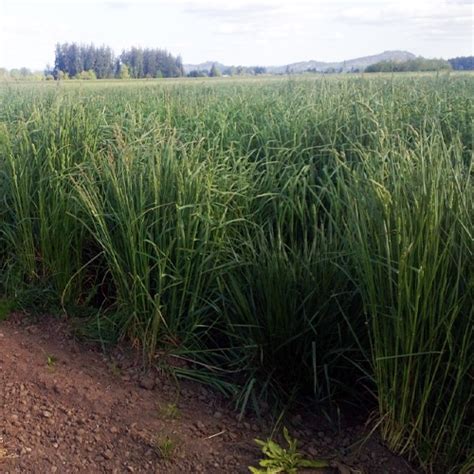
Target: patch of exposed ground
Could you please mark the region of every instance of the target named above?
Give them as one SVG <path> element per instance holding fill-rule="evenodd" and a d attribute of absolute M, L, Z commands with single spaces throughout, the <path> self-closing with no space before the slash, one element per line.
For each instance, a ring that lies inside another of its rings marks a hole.
<path fill-rule="evenodd" d="M 75 341 L 66 324 L 52 318 L 44 318 L 35 325 L 19 314 L 0 324 L 0 473 L 207 473 L 248 472 L 248 465 L 256 465 L 260 452 L 253 439 L 257 437 L 264 439 L 271 433 L 271 425 L 249 418 L 239 422 L 235 414 L 220 397 L 207 388 L 191 383 L 177 385 L 166 375 L 155 372 L 144 375 L 132 354 L 117 350 L 107 356 L 96 349 Z M 369 430 L 360 422 L 336 431 L 324 420 L 310 414 L 296 414 L 289 421 L 290 433 L 299 439 L 303 451 L 312 458 L 327 458 L 339 463 L 346 472 L 404 474 L 414 472 L 403 460 L 393 455 L 373 436 L 361 445 L 360 441 L 366 438 Z"/>

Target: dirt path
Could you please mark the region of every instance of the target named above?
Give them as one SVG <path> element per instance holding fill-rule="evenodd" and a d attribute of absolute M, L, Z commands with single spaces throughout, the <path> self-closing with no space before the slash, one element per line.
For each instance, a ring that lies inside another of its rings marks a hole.
<path fill-rule="evenodd" d="M 177 388 L 164 376 L 157 374 L 143 376 L 130 356 L 118 353 L 112 359 L 95 350 L 79 344 L 69 337 L 67 327 L 50 318 L 32 326 L 18 317 L 0 324 L 0 473 L 71 473 L 122 472 L 199 473 L 248 472 L 248 466 L 256 464 L 259 453 L 252 439 L 267 436 L 269 428 L 248 420 L 238 424 L 234 413 L 226 409 L 222 401 L 208 390 L 193 384 L 180 386 L 180 399 L 176 398 Z M 404 462 L 389 453 L 375 439 L 369 442 L 353 457 L 347 447 L 362 434 L 356 428 L 335 436 L 320 426 L 302 426 L 302 418 L 296 416 L 292 432 L 304 439 L 303 446 L 310 456 L 340 458 L 358 468 L 358 472 L 413 473 Z"/>

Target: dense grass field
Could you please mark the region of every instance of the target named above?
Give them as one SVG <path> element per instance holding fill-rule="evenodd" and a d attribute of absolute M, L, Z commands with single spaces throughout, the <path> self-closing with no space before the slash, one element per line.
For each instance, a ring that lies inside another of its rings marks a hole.
<path fill-rule="evenodd" d="M 474 313 L 473 202 L 473 117 L 474 75 L 380 76 L 372 77 L 291 78 L 248 80 L 85 82 L 0 85 L 0 294 L 4 300 L 31 311 L 69 314 L 81 334 L 105 344 L 128 338 L 151 361 L 160 350 L 189 362 L 175 367 L 177 376 L 197 378 L 235 397 L 240 409 L 261 409 L 263 405 L 299 400 L 334 415 L 344 406 L 376 408 L 381 432 L 390 449 L 403 454 L 427 472 L 457 472 L 473 460 Z"/>

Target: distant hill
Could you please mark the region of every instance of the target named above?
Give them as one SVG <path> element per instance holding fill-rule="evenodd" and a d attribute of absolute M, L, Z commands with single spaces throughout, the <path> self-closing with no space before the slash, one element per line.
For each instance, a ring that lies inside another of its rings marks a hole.
<path fill-rule="evenodd" d="M 323 72 L 333 69 L 337 71 L 350 71 L 356 69 L 363 71 L 367 66 L 383 61 L 405 61 L 409 59 L 413 59 L 417 56 L 409 52 L 405 51 L 385 51 L 380 54 L 356 58 L 338 62 L 331 62 L 309 61 L 293 63 L 283 66 L 268 67 L 266 71 L 273 73 L 283 73 L 288 70 L 297 73 L 312 70 Z"/>
<path fill-rule="evenodd" d="M 363 70 L 368 66 L 381 61 L 405 61 L 417 57 L 413 54 L 406 51 L 385 51 L 379 54 L 368 56 L 337 62 L 325 62 L 313 60 L 293 63 L 279 66 L 272 66 L 266 67 L 267 73 L 278 74 L 282 74 L 289 71 L 295 73 L 299 73 L 311 70 L 321 72 L 326 72 L 331 70 L 340 71 Z M 210 70 L 213 64 L 222 71 L 230 67 L 219 63 L 209 61 L 199 64 L 185 64 L 184 69 L 186 74 L 193 70 Z"/>

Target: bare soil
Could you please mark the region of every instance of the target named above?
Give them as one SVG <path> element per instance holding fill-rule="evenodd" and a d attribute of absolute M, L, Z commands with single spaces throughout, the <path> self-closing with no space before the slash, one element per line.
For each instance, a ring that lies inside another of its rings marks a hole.
<path fill-rule="evenodd" d="M 248 466 L 257 464 L 261 454 L 253 438 L 267 439 L 272 430 L 271 422 L 247 418 L 239 421 L 228 402 L 208 388 L 194 383 L 177 383 L 167 375 L 156 370 L 144 373 L 139 358 L 127 349 L 119 348 L 108 354 L 75 340 L 67 323 L 47 316 L 33 323 L 23 315 L 15 314 L 0 324 L 0 473 L 231 473 L 248 472 Z M 331 460 L 334 468 L 318 472 L 407 474 L 414 472 L 404 460 L 390 453 L 362 422 L 336 430 L 324 419 L 310 413 L 296 413 L 289 418 L 287 425 L 291 434 L 299 439 L 302 451 L 310 458 Z"/>

